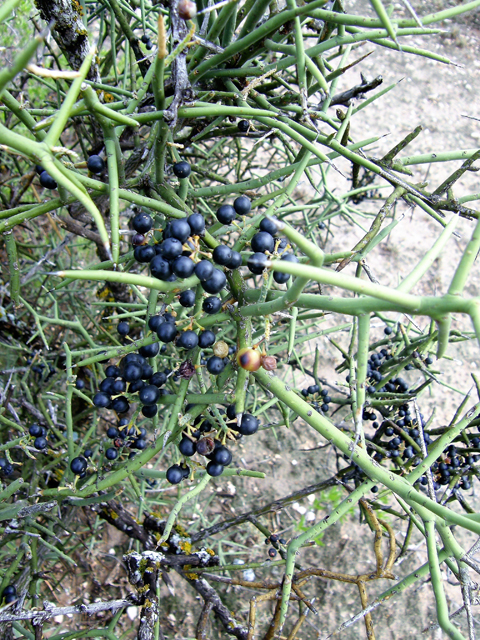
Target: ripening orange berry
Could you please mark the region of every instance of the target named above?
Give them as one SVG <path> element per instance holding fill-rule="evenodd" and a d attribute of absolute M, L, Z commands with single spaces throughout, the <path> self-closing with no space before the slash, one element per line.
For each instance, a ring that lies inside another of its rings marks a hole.
<path fill-rule="evenodd" d="M 240 350 L 237 354 L 237 362 L 239 366 L 248 371 L 256 371 L 260 368 L 261 364 L 261 356 L 259 352 L 251 348 L 246 347 Z"/>

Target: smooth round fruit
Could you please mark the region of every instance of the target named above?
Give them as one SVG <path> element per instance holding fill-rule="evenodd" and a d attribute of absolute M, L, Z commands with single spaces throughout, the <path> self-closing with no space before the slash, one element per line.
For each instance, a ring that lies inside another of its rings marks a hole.
<path fill-rule="evenodd" d="M 178 332 L 174 323 L 170 322 L 165 322 L 158 327 L 157 334 L 160 341 L 166 343 L 173 342 Z"/>
<path fill-rule="evenodd" d="M 135 247 L 134 252 L 134 257 L 136 261 L 142 264 L 146 264 L 150 262 L 156 255 L 155 248 L 150 245 L 143 245 Z"/>
<path fill-rule="evenodd" d="M 32 424 L 29 428 L 29 434 L 33 437 L 38 437 L 42 435 L 42 428 L 40 425 L 36 424 Z"/>
<path fill-rule="evenodd" d="M 141 37 L 141 42 L 145 44 L 149 42 L 150 40 L 149 36 L 145 34 Z"/>
<path fill-rule="evenodd" d="M 154 357 L 158 354 L 160 347 L 159 343 L 157 342 L 156 342 L 151 344 L 140 347 L 139 352 L 144 358 L 150 358 Z"/>
<path fill-rule="evenodd" d="M 268 257 L 263 253 L 255 253 L 249 257 L 247 262 L 247 266 L 251 273 L 258 275 L 262 274 L 267 265 Z"/>
<path fill-rule="evenodd" d="M 113 394 L 118 394 L 122 393 L 126 391 L 126 384 L 124 380 L 122 379 L 114 380 L 114 381 L 112 385 L 113 390 Z"/>
<path fill-rule="evenodd" d="M 141 410 L 142 414 L 147 418 L 152 418 L 157 414 L 158 410 L 158 405 L 156 404 L 152 404 L 154 405 L 144 405 Z"/>
<path fill-rule="evenodd" d="M 251 240 L 251 246 L 252 250 L 256 253 L 261 252 L 263 253 L 267 251 L 271 253 L 274 251 L 275 246 L 275 242 L 273 237 L 271 234 L 264 231 L 260 231 L 253 236 Z"/>
<path fill-rule="evenodd" d="M 105 456 L 107 459 L 108 460 L 112 461 L 116 459 L 118 457 L 118 453 L 116 449 L 114 448 L 107 448 L 105 452 Z"/>
<path fill-rule="evenodd" d="M 239 366 L 244 369 L 251 372 L 256 371 L 260 368 L 261 364 L 261 354 L 257 350 L 250 348 L 246 347 L 238 351 L 236 359 Z"/>
<path fill-rule="evenodd" d="M 148 322 L 148 326 L 150 330 L 155 331 L 157 330 L 159 325 L 163 323 L 165 321 L 162 315 L 154 315 L 149 318 Z"/>
<path fill-rule="evenodd" d="M 149 380 L 149 384 L 154 385 L 157 387 L 161 387 L 165 384 L 167 380 L 167 375 L 163 372 L 156 372 L 151 376 Z"/>
<path fill-rule="evenodd" d="M 177 178 L 182 179 L 188 178 L 191 172 L 191 167 L 189 163 L 185 161 L 181 161 L 173 164 L 173 173 Z"/>
<path fill-rule="evenodd" d="M 130 407 L 127 399 L 123 396 L 119 396 L 112 401 L 112 406 L 111 408 L 117 413 L 124 413 L 128 412 Z"/>
<path fill-rule="evenodd" d="M 35 168 L 36 173 L 39 175 L 40 175 L 46 170 L 40 165 L 36 165 Z"/>
<path fill-rule="evenodd" d="M 206 473 L 212 477 L 216 477 L 221 476 L 224 470 L 224 466 L 220 464 L 218 464 L 212 461 L 210 461 L 206 467 Z"/>
<path fill-rule="evenodd" d="M 234 208 L 230 205 L 223 205 L 216 211 L 216 216 L 218 220 L 221 224 L 228 225 L 236 218 L 236 212 Z"/>
<path fill-rule="evenodd" d="M 215 449 L 212 455 L 211 461 L 215 463 L 224 466 L 228 466 L 232 461 L 233 457 L 231 452 L 228 448 L 223 445 L 218 445 Z"/>
<path fill-rule="evenodd" d="M 234 420 L 236 417 L 236 412 L 235 405 L 230 405 L 227 407 L 226 414 L 229 419 L 230 420 Z"/>
<path fill-rule="evenodd" d="M 206 281 L 212 277 L 214 271 L 214 267 L 212 263 L 207 260 L 202 260 L 195 265 L 194 273 L 198 279 L 202 282 Z"/>
<path fill-rule="evenodd" d="M 141 380 L 142 370 L 142 366 L 135 362 L 130 362 L 124 367 L 123 378 L 126 382 L 133 382 Z"/>
<path fill-rule="evenodd" d="M 116 378 L 120 376 L 120 368 L 114 365 L 110 365 L 105 369 L 105 374 L 107 377 L 111 377 Z"/>
<path fill-rule="evenodd" d="M 150 271 L 152 276 L 164 281 L 166 281 L 172 274 L 172 272 L 170 264 L 162 255 L 158 254 L 151 260 L 150 265 Z"/>
<path fill-rule="evenodd" d="M 261 231 L 266 232 L 273 236 L 275 236 L 278 231 L 276 222 L 277 222 L 276 218 L 272 217 L 266 217 L 261 220 L 259 227 Z"/>
<path fill-rule="evenodd" d="M 208 348 L 214 345 L 215 343 L 216 338 L 214 333 L 210 330 L 206 330 L 200 334 L 199 339 L 198 346 L 203 349 Z"/>
<path fill-rule="evenodd" d="M 183 436 L 178 446 L 179 450 L 181 454 L 188 457 L 193 456 L 196 452 L 196 445 L 189 437 Z"/>
<path fill-rule="evenodd" d="M 218 375 L 222 372 L 225 367 L 225 364 L 223 359 L 216 356 L 211 356 L 207 361 L 206 367 L 209 373 L 213 375 Z"/>
<path fill-rule="evenodd" d="M 189 225 L 192 233 L 192 235 L 199 235 L 204 233 L 205 227 L 205 220 L 202 214 L 198 213 L 195 213 L 190 215 L 187 219 Z"/>
<path fill-rule="evenodd" d="M 219 297 L 211 296 L 205 299 L 202 306 L 203 311 L 208 314 L 213 314 L 218 313 L 221 309 L 222 305 L 222 301 Z"/>
<path fill-rule="evenodd" d="M 107 437 L 110 439 L 114 439 L 118 437 L 119 437 L 119 432 L 117 428 L 115 427 L 109 427 L 106 432 Z"/>
<path fill-rule="evenodd" d="M 93 453 L 93 449 L 89 448 L 84 450 L 84 457 L 87 458 L 88 458 L 92 457 Z"/>
<path fill-rule="evenodd" d="M 188 257 L 181 255 L 175 259 L 172 263 L 172 271 L 180 278 L 189 278 L 193 274 L 195 267 L 195 263 Z"/>
<path fill-rule="evenodd" d="M 197 334 L 191 330 L 187 330 L 182 332 L 176 342 L 176 346 L 184 349 L 189 350 L 195 348 L 198 344 L 199 339 Z"/>
<path fill-rule="evenodd" d="M 165 260 L 173 260 L 182 254 L 183 248 L 182 242 L 175 238 L 171 237 L 163 241 L 159 246 L 159 251 Z"/>
<path fill-rule="evenodd" d="M 279 272 L 274 272 L 273 277 L 274 281 L 278 284 L 285 284 L 290 278 L 290 274 Z"/>
<path fill-rule="evenodd" d="M 16 592 L 16 587 L 13 585 L 8 585 L 3 589 L 2 593 L 2 596 L 5 597 L 11 595 L 16 595 L 17 591 Z"/>
<path fill-rule="evenodd" d="M 212 255 L 214 262 L 222 266 L 226 266 L 230 260 L 232 256 L 232 250 L 228 246 L 224 245 L 218 245 L 214 250 Z"/>
<path fill-rule="evenodd" d="M 260 424 L 258 419 L 251 414 L 245 413 L 242 417 L 240 428 L 238 429 L 239 433 L 245 436 L 250 436 L 257 432 Z"/>
<path fill-rule="evenodd" d="M 160 395 L 159 389 L 155 385 L 149 384 L 151 385 L 145 385 L 139 392 L 139 398 L 140 402 L 144 405 L 152 405 L 157 402 Z"/>
<path fill-rule="evenodd" d="M 43 171 L 40 175 L 39 179 L 41 184 L 44 188 L 51 189 L 56 189 L 58 185 L 57 184 L 55 180 L 49 175 L 47 171 Z"/>
<path fill-rule="evenodd" d="M 108 378 L 108 377 L 103 380 L 102 381 L 99 386 L 100 391 L 101 391 L 108 395 L 112 395 L 114 392 L 114 387 L 113 387 L 115 380 L 114 378 Z"/>
<path fill-rule="evenodd" d="M 72 459 L 70 466 L 71 471 L 75 475 L 80 475 L 84 472 L 86 471 L 88 465 L 86 460 L 84 457 L 80 456 Z"/>
<path fill-rule="evenodd" d="M 239 131 L 245 133 L 248 131 L 249 127 L 249 121 L 247 120 L 240 120 L 237 125 Z"/>
<path fill-rule="evenodd" d="M 132 238 L 132 246 L 136 247 L 142 245 L 146 244 L 146 237 L 142 234 L 136 233 Z"/>
<path fill-rule="evenodd" d="M 130 331 L 130 327 L 128 323 L 129 322 L 123 321 L 117 325 L 117 330 L 119 334 L 123 337 L 129 334 Z"/>
<path fill-rule="evenodd" d="M 243 216 L 248 214 L 251 210 L 251 202 L 249 198 L 245 195 L 241 195 L 234 200 L 233 206 L 237 214 Z"/>
<path fill-rule="evenodd" d="M 227 264 L 225 265 L 228 269 L 233 270 L 238 268 L 243 265 L 243 260 L 241 255 L 239 252 L 232 250 L 231 255 L 231 257 Z"/>
<path fill-rule="evenodd" d="M 167 469 L 166 476 L 167 481 L 171 484 L 179 484 L 184 477 L 182 469 L 179 465 L 173 465 Z"/>
<path fill-rule="evenodd" d="M 85 388 L 86 384 L 84 380 L 80 378 L 79 377 L 76 381 L 75 386 L 77 389 L 81 390 Z"/>
<path fill-rule="evenodd" d="M 187 218 L 183 219 L 177 219 L 172 221 L 169 226 L 169 230 L 170 236 L 179 240 L 183 245 L 190 236 L 192 232 L 189 224 Z"/>
<path fill-rule="evenodd" d="M 180 305 L 187 308 L 192 307 L 193 307 L 195 303 L 196 295 L 194 290 L 186 290 L 181 293 L 179 297 L 179 301 Z"/>
<path fill-rule="evenodd" d="M 88 158 L 87 167 L 90 172 L 95 174 L 99 174 L 103 172 L 105 168 L 105 163 L 103 159 L 97 155 L 93 155 Z"/>
<path fill-rule="evenodd" d="M 46 449 L 48 445 L 46 438 L 42 436 L 40 436 L 36 438 L 35 437 L 34 444 L 35 449 L 40 450 L 40 451 Z"/>
<path fill-rule="evenodd" d="M 385 335 L 389 335 L 393 333 L 393 329 L 391 327 L 387 326 L 386 328 L 385 326 L 384 333 Z"/>
<path fill-rule="evenodd" d="M 93 403 L 96 407 L 101 408 L 105 408 L 109 406 L 111 401 L 111 400 L 110 396 L 103 392 L 98 392 L 93 398 Z"/>
<path fill-rule="evenodd" d="M 9 604 L 13 602 L 17 599 L 17 596 L 15 595 L 8 595 L 4 597 L 5 604 Z"/>
<path fill-rule="evenodd" d="M 214 269 L 211 277 L 207 280 L 201 283 L 202 287 L 207 293 L 214 294 L 218 293 L 226 286 L 227 280 L 224 272 L 218 269 Z"/>
<path fill-rule="evenodd" d="M 276 557 L 277 553 L 276 549 L 272 548 L 271 547 L 268 551 L 268 554 L 270 558 L 272 558 Z"/>
<path fill-rule="evenodd" d="M 139 233 L 144 234 L 151 230 L 153 226 L 153 219 L 148 213 L 140 212 L 133 218 L 132 223 L 133 229 Z"/>

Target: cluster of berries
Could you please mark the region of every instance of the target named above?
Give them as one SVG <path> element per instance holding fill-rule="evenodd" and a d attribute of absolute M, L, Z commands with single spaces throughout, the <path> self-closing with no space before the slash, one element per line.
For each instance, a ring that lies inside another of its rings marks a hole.
<path fill-rule="evenodd" d="M 50 189 L 57 189 L 57 183 L 53 177 L 40 165 L 36 165 L 35 169 L 39 177 L 40 184 L 45 188 Z M 90 172 L 94 174 L 101 174 L 105 169 L 105 162 L 100 156 L 96 155 L 91 155 L 87 162 L 87 167 Z"/>
<path fill-rule="evenodd" d="M 182 437 L 178 445 L 179 452 L 186 458 L 190 458 L 196 454 L 203 456 L 209 460 L 206 466 L 206 472 L 213 477 L 219 477 L 223 472 L 225 467 L 231 464 L 233 457 L 231 451 L 219 440 L 215 436 L 216 429 L 210 420 L 201 415 L 194 419 L 194 430 L 188 429 L 182 433 Z M 235 406 L 230 404 L 225 411 L 228 419 L 227 425 L 235 434 L 235 439 L 255 434 L 258 430 L 260 423 L 256 417 L 248 413 L 242 415 L 240 426 L 237 425 Z M 167 469 L 166 478 L 172 484 L 177 484 L 190 475 L 190 470 L 185 460 L 183 464 L 176 464 Z"/>
<path fill-rule="evenodd" d="M 330 397 L 327 389 L 320 389 L 319 385 L 315 384 L 301 390 L 302 396 L 306 398 L 309 396 L 313 396 L 312 406 L 317 412 L 321 412 L 326 413 L 329 411 L 329 404 L 333 399 Z M 319 399 L 322 403 L 320 406 Z"/>
<path fill-rule="evenodd" d="M 282 545 L 286 545 L 287 541 L 276 534 L 273 534 L 264 540 L 266 545 L 272 544 L 273 546 L 268 549 L 268 554 L 270 559 L 274 559 L 276 557 L 278 548 L 279 548 L 279 544 Z"/>
<path fill-rule="evenodd" d="M 262 274 L 267 265 L 268 258 L 268 254 L 281 253 L 281 260 L 285 260 L 291 262 L 298 262 L 298 258 L 294 254 L 285 252 L 288 245 L 288 240 L 283 237 L 279 239 L 276 238 L 278 232 L 277 221 L 274 217 L 266 217 L 261 220 L 259 227 L 260 230 L 251 238 L 251 246 L 253 253 L 248 259 L 247 264 L 248 268 L 254 275 L 258 275 Z M 274 272 L 273 277 L 274 281 L 279 284 L 285 284 L 290 278 L 289 274 L 278 272 Z"/>
<path fill-rule="evenodd" d="M 3 589 L 2 594 L 3 599 L 5 604 L 8 604 L 13 602 L 17 599 L 17 595 L 16 588 L 13 584 L 9 584 Z"/>
<path fill-rule="evenodd" d="M 141 41 L 144 45 L 145 43 L 145 47 L 148 51 L 152 50 L 153 46 L 153 42 L 152 44 L 150 37 L 147 35 L 145 34 L 141 37 Z"/>

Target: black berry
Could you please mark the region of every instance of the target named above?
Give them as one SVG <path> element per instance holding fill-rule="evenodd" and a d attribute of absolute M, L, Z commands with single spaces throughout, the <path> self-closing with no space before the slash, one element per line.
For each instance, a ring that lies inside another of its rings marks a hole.
<path fill-rule="evenodd" d="M 88 158 L 87 167 L 90 172 L 95 174 L 99 174 L 103 172 L 105 168 L 105 163 L 103 159 L 97 155 L 93 155 Z"/>

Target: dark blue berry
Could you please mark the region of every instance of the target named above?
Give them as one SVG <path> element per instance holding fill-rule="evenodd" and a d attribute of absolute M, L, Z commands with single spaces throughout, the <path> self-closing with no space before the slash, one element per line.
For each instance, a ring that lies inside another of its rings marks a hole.
<path fill-rule="evenodd" d="M 105 168 L 105 163 L 103 159 L 97 155 L 93 155 L 88 158 L 87 167 L 90 172 L 95 174 L 99 174 L 103 172 Z"/>
<path fill-rule="evenodd" d="M 177 178 L 182 179 L 188 178 L 191 172 L 191 167 L 189 163 L 185 161 L 181 161 L 173 164 L 173 173 Z"/>

